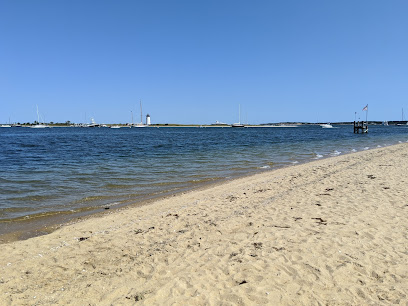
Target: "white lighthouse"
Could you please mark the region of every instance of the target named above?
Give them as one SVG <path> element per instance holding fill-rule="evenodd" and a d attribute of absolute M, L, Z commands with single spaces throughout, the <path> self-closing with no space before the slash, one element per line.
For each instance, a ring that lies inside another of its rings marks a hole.
<path fill-rule="evenodd" d="M 147 114 L 146 117 L 146 125 L 149 125 L 147 126 L 151 125 L 151 119 L 149 114 Z"/>

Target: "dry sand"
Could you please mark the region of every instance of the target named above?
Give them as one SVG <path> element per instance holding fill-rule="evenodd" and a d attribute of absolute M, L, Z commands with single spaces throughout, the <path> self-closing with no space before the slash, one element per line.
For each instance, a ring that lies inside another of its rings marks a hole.
<path fill-rule="evenodd" d="M 201 190 L 173 196 L 142 207 L 133 207 L 64 227 L 48 235 L 0 245 L 0 305 L 7 305 L 153 305 L 393 305 L 408 305 L 408 143 L 340 156 L 238 179 Z"/>

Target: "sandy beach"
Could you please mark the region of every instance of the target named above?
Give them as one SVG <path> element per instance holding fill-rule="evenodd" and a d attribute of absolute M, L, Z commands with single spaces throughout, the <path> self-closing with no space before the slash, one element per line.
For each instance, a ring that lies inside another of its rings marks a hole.
<path fill-rule="evenodd" d="M 0 305 L 263 305 L 408 305 L 408 143 L 339 156 L 237 179 L 199 190 L 192 191 L 162 199 L 141 207 L 131 207 L 68 225 L 48 235 L 0 245 Z"/>

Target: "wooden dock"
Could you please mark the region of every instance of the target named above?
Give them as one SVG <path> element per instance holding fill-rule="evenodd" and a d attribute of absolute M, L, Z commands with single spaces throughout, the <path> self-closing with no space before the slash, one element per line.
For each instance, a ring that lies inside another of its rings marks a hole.
<path fill-rule="evenodd" d="M 367 122 L 361 121 L 354 121 L 354 133 L 368 133 L 368 126 Z"/>

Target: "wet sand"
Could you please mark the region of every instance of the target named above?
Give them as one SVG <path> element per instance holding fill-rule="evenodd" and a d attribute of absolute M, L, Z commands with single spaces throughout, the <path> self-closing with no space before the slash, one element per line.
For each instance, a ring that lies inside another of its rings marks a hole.
<path fill-rule="evenodd" d="M 47 235 L 0 245 L 0 305 L 52 305 L 56 304 L 107 305 L 255 305 L 265 304 L 276 305 L 408 305 L 408 143 L 399 145 L 335 157 L 242 178 L 210 187 L 158 200 L 141 207 L 131 207 L 62 227 Z"/>

